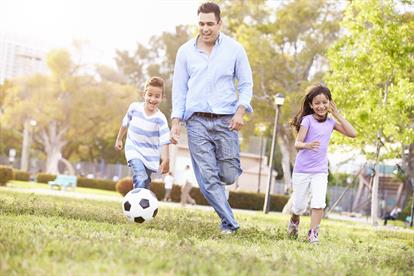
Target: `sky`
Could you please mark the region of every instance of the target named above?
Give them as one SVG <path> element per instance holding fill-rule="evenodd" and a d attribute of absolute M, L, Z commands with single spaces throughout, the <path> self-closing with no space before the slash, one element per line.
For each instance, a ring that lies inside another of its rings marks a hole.
<path fill-rule="evenodd" d="M 185 24 L 194 24 L 198 21 L 196 12 L 200 1 L 196 0 L 65 0 L 1 0 L 0 5 L 0 32 L 18 35 L 39 43 L 37 44 L 48 48 L 69 47 L 74 39 L 84 41 L 92 50 L 93 56 L 104 64 L 114 65 L 113 58 L 115 54 L 115 49 L 134 50 L 137 42 L 147 43 L 151 36 L 160 34 L 164 31 L 174 31 L 176 25 Z"/>

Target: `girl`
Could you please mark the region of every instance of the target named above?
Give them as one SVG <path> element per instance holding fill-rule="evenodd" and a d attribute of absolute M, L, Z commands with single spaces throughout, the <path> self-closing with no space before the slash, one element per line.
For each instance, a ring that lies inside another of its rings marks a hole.
<path fill-rule="evenodd" d="M 300 110 L 293 119 L 291 123 L 298 133 L 296 138 L 295 147 L 298 151 L 292 177 L 292 184 L 293 192 L 292 197 L 291 218 L 288 224 L 288 236 L 296 238 L 298 234 L 299 216 L 306 210 L 308 192 L 311 196 L 311 222 L 310 229 L 308 233 L 308 241 L 311 243 L 318 243 L 318 231 L 320 222 L 323 216 L 323 211 L 326 205 L 325 201 L 327 188 L 328 172 L 328 163 L 327 152 L 331 134 L 334 129 L 346 136 L 353 138 L 356 136 L 356 131 L 352 126 L 339 112 L 331 96 L 330 90 L 321 84 L 317 84 L 308 88 L 302 105 Z M 336 120 L 328 116 L 330 112 Z"/>

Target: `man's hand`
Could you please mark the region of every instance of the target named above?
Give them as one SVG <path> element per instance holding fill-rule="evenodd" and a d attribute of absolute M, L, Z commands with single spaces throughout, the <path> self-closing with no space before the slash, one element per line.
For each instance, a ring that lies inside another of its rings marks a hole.
<path fill-rule="evenodd" d="M 121 151 L 123 147 L 123 143 L 122 140 L 118 140 L 117 138 L 114 148 L 118 151 Z"/>
<path fill-rule="evenodd" d="M 162 174 L 168 173 L 169 171 L 169 159 L 165 159 L 167 160 L 162 160 L 161 164 L 160 165 L 160 170 Z"/>
<path fill-rule="evenodd" d="M 177 144 L 178 142 L 179 141 L 181 128 L 179 119 L 177 118 L 173 118 L 172 121 L 171 133 L 171 137 L 170 139 L 172 144 Z"/>
<path fill-rule="evenodd" d="M 244 125 L 244 121 L 243 116 L 245 112 L 245 108 L 241 106 L 239 106 L 239 107 L 231 120 L 229 125 L 229 129 L 239 131 Z"/>

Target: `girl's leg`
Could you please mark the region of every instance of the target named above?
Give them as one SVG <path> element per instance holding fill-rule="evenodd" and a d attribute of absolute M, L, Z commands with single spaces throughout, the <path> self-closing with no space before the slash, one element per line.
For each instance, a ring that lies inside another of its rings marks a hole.
<path fill-rule="evenodd" d="M 322 208 L 318 209 L 314 208 L 312 209 L 311 218 L 311 224 L 310 228 L 313 229 L 317 229 L 319 225 L 324 214 L 324 210 Z"/>

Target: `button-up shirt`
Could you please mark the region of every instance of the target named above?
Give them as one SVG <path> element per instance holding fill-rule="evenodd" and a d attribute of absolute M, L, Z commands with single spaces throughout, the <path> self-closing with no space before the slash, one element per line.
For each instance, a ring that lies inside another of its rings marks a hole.
<path fill-rule="evenodd" d="M 234 114 L 240 105 L 244 106 L 247 112 L 252 112 L 252 108 L 250 104 L 253 84 L 251 68 L 245 50 L 238 42 L 220 32 L 210 55 L 197 47 L 197 37 L 182 45 L 178 50 L 175 64 L 172 91 L 172 100 L 173 110 L 170 118 L 177 118 L 184 121 L 190 118 L 194 112 L 205 112 L 219 114 Z M 237 80 L 238 88 L 236 91 L 235 80 Z"/>

